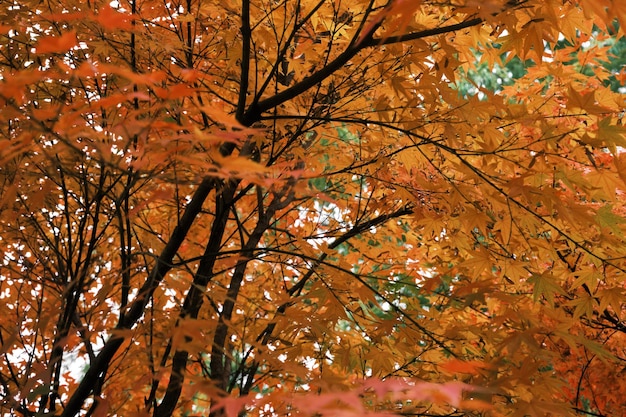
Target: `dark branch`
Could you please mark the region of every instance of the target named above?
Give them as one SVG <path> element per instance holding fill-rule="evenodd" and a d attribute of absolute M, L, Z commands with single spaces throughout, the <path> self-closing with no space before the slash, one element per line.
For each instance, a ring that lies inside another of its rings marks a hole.
<path fill-rule="evenodd" d="M 362 47 L 372 47 L 380 45 L 385 45 L 410 41 L 441 34 L 453 32 L 482 24 L 484 19 L 478 18 L 473 19 L 456 24 L 441 27 L 397 36 L 393 36 L 381 39 L 372 38 L 361 43 Z"/>
<path fill-rule="evenodd" d="M 480 24 L 484 20 L 477 18 L 456 24 L 422 31 L 396 37 L 392 37 L 385 39 L 376 39 L 372 37 L 380 25 L 374 25 L 369 31 L 363 35 L 360 42 L 352 44 L 336 58 L 317 72 L 306 78 L 280 93 L 259 102 L 253 105 L 246 111 L 241 120 L 243 124 L 249 126 L 258 121 L 263 113 L 277 106 L 298 96 L 313 87 L 319 84 L 332 75 L 346 64 L 363 49 L 367 47 L 373 47 L 382 44 L 388 44 L 414 40 L 440 34 L 451 32 Z"/>
<path fill-rule="evenodd" d="M 248 90 L 250 63 L 250 58 L 251 38 L 252 34 L 250 24 L 250 4 L 249 0 L 242 0 L 242 22 L 241 26 L 242 42 L 241 71 L 239 93 L 236 112 L 236 116 L 239 120 L 243 116 L 246 105 L 246 99 Z"/>
<path fill-rule="evenodd" d="M 148 278 L 141 288 L 137 297 L 133 302 L 123 320 L 118 324 L 117 329 L 130 329 L 143 316 L 145 308 L 151 299 L 155 290 L 164 277 L 171 268 L 173 259 L 200 211 L 204 202 L 215 185 L 215 180 L 211 178 L 205 178 L 198 187 L 192 199 L 186 208 L 180 222 L 174 230 L 170 239 L 159 257 Z M 83 404 L 94 388 L 93 384 L 107 368 L 113 357 L 121 345 L 124 339 L 113 335 L 106 343 L 85 374 L 81 382 L 68 401 L 61 417 L 73 417 L 79 414 Z"/>

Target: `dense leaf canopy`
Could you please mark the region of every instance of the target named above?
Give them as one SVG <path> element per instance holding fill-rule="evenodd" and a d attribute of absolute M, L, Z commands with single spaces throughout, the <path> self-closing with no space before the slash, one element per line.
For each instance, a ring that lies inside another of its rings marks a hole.
<path fill-rule="evenodd" d="M 612 0 L 116 0 L 10 0 L 0 3 L 0 295 L 0 413 L 4 416 L 136 416 L 343 415 L 389 412 L 417 416 L 625 415 L 625 375 L 626 169 L 624 111 L 626 1 Z"/>

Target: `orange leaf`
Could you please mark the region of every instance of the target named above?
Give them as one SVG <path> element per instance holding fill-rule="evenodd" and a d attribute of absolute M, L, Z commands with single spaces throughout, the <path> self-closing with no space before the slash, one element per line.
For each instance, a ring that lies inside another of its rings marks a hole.
<path fill-rule="evenodd" d="M 472 360 L 468 361 L 464 361 L 459 359 L 453 359 L 441 365 L 440 368 L 451 374 L 459 373 L 474 374 L 478 374 L 481 369 L 489 368 L 489 365 L 480 361 Z"/>
<path fill-rule="evenodd" d="M 98 398 L 96 407 L 93 413 L 93 417 L 105 417 L 109 414 L 108 413 L 110 406 L 109 402 L 106 399 L 102 398 Z"/>
<path fill-rule="evenodd" d="M 110 5 L 106 5 L 100 9 L 95 19 L 103 28 L 108 29 L 115 29 L 130 30 L 133 28 L 132 21 L 132 17 L 109 6 Z"/>
<path fill-rule="evenodd" d="M 71 31 L 63 34 L 60 36 L 49 36 L 41 38 L 37 44 L 36 48 L 36 52 L 40 54 L 55 53 L 60 53 L 67 52 L 78 44 L 78 42 L 75 31 Z"/>

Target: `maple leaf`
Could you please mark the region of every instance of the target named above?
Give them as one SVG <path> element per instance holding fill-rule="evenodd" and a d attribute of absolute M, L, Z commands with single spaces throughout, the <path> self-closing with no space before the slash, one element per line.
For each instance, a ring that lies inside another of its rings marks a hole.
<path fill-rule="evenodd" d="M 211 407 L 212 411 L 223 410 L 228 417 L 234 417 L 239 415 L 241 411 L 244 407 L 252 402 L 250 398 L 244 397 L 239 397 L 235 398 L 231 397 L 224 397 L 215 402 L 215 404 Z"/>
<path fill-rule="evenodd" d="M 556 295 L 564 295 L 565 292 L 561 286 L 557 282 L 549 271 L 541 274 L 533 274 L 528 280 L 529 283 L 533 284 L 533 298 L 537 300 L 544 298 L 552 305 L 554 302 Z"/>
<path fill-rule="evenodd" d="M 573 314 L 575 318 L 579 318 L 583 316 L 593 317 L 594 308 L 597 304 L 595 297 L 589 295 L 585 295 L 569 302 L 567 304 L 576 308 Z"/>
<path fill-rule="evenodd" d="M 59 36 L 46 36 L 39 39 L 35 47 L 37 54 L 63 53 L 66 52 L 79 44 L 76 36 L 76 32 L 72 31 L 70 32 L 66 32 Z"/>
<path fill-rule="evenodd" d="M 621 311 L 621 307 L 624 301 L 623 294 L 624 296 L 624 290 L 620 288 L 616 287 L 614 288 L 604 289 L 597 292 L 599 300 L 599 310 L 603 311 L 609 306 L 615 311 Z"/>
<path fill-rule="evenodd" d="M 611 117 L 607 117 L 598 122 L 598 128 L 596 132 L 595 137 L 590 143 L 595 146 L 599 145 L 603 145 L 611 149 L 614 154 L 617 154 L 616 149 L 618 146 L 622 147 L 626 146 L 626 128 L 623 127 L 614 123 Z"/>
<path fill-rule="evenodd" d="M 595 215 L 596 220 L 599 225 L 604 228 L 607 228 L 612 231 L 616 235 L 621 237 L 624 235 L 622 229 L 619 225 L 626 223 L 626 220 L 621 216 L 615 214 L 611 205 L 604 205 L 598 209 Z"/>
<path fill-rule="evenodd" d="M 599 106 L 595 97 L 595 91 L 584 93 L 580 93 L 577 91 L 570 85 L 568 93 L 568 98 L 567 107 L 571 109 L 578 109 L 582 110 L 591 114 L 600 114 L 605 113 L 608 109 Z"/>
<path fill-rule="evenodd" d="M 440 367 L 447 372 L 454 374 L 457 373 L 478 374 L 483 369 L 487 369 L 490 367 L 489 365 L 479 361 L 463 361 L 455 359 L 441 365 Z"/>
<path fill-rule="evenodd" d="M 115 9 L 109 5 L 105 5 L 99 9 L 97 14 L 94 20 L 105 29 L 113 29 L 132 30 L 133 26 L 132 22 L 133 18 L 125 13 L 119 10 Z"/>

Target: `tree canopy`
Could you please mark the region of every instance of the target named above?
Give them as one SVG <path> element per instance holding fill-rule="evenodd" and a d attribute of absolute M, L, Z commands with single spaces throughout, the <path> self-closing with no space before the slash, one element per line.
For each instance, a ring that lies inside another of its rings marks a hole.
<path fill-rule="evenodd" d="M 626 3 L 615 0 L 113 0 L 11 0 L 0 3 L 0 300 L 0 408 L 2 416 L 166 416 L 306 415 L 509 416 L 626 415 L 625 393 L 626 156 L 624 38 Z"/>

